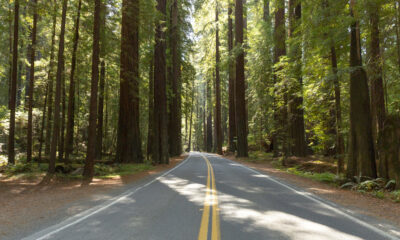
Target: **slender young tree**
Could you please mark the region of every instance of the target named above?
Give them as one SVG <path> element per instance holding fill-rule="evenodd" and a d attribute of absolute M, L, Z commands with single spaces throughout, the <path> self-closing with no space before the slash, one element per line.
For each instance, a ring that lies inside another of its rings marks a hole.
<path fill-rule="evenodd" d="M 347 175 L 350 179 L 354 176 L 365 176 L 375 178 L 377 177 L 376 169 L 374 143 L 373 142 L 369 92 L 367 80 L 367 75 L 362 65 L 360 33 L 359 24 L 355 8 L 356 0 L 350 0 L 350 11 L 353 18 L 353 22 L 351 26 L 350 63 L 352 70 L 350 74 L 350 130 L 349 155 L 347 163 Z"/>
<path fill-rule="evenodd" d="M 76 58 L 79 40 L 80 15 L 81 10 L 82 0 L 79 0 L 75 24 L 73 43 L 72 57 L 71 62 L 71 67 L 70 80 L 68 100 L 67 126 L 66 138 L 65 155 L 65 162 L 69 163 L 69 157 L 73 150 L 73 142 L 75 115 L 74 116 L 75 108 L 75 82 Z"/>
<path fill-rule="evenodd" d="M 121 52 L 120 88 L 120 103 L 118 129 L 117 151 L 116 162 L 142 162 L 143 159 L 141 147 L 141 141 L 139 123 L 139 38 L 139 0 L 124 0 L 122 8 Z"/>
<path fill-rule="evenodd" d="M 105 35 L 106 19 L 107 11 L 106 4 L 103 2 L 101 5 L 101 16 L 100 39 L 100 57 L 101 61 L 100 66 L 100 71 L 99 94 L 98 113 L 97 128 L 96 149 L 96 153 L 97 159 L 101 159 L 103 150 L 102 146 L 103 144 L 103 133 L 104 111 L 104 100 L 105 82 L 106 72 L 105 63 L 106 43 Z"/>
<path fill-rule="evenodd" d="M 212 152 L 213 142 L 212 114 L 212 102 L 211 85 L 207 80 L 206 83 L 206 94 L 207 92 L 206 107 L 207 119 L 206 128 L 207 126 L 206 133 L 206 143 L 207 143 L 206 147 L 206 151 L 208 152 Z"/>
<path fill-rule="evenodd" d="M 147 160 L 150 160 L 150 155 L 152 151 L 153 142 L 153 128 L 154 120 L 153 122 L 154 116 L 153 118 L 154 110 L 153 112 L 154 104 L 154 60 L 153 56 L 151 56 L 149 70 L 149 84 L 148 105 L 148 122 L 147 143 Z"/>
<path fill-rule="evenodd" d="M 338 162 L 338 164 L 337 173 L 340 174 L 344 172 L 344 150 L 345 152 L 344 140 L 342 132 L 342 125 L 341 102 L 341 95 L 340 84 L 338 74 L 337 58 L 336 53 L 336 49 L 334 45 L 334 43 L 332 43 L 331 52 L 331 61 L 333 77 L 334 88 L 335 98 L 335 108 L 336 130 L 336 144 L 337 148 L 336 151 Z"/>
<path fill-rule="evenodd" d="M 58 57 L 58 61 L 56 79 L 56 87 L 54 109 L 54 123 L 50 149 L 49 165 L 48 174 L 55 174 L 55 167 L 57 151 L 57 144 L 59 139 L 60 129 L 60 112 L 61 94 L 62 76 L 64 73 L 64 44 L 65 40 L 64 38 L 65 34 L 66 16 L 67 10 L 68 0 L 63 0 L 61 28 L 59 40 Z"/>
<path fill-rule="evenodd" d="M 235 104 L 236 122 L 237 144 L 237 157 L 248 157 L 247 127 L 246 114 L 245 87 L 244 63 L 243 34 L 243 4 L 242 0 L 236 0 L 235 11 L 235 30 L 236 38 L 235 36 L 236 47 L 240 47 L 240 51 L 236 58 L 236 71 L 235 94 Z"/>
<path fill-rule="evenodd" d="M 29 90 L 28 97 L 28 122 L 27 145 L 27 162 L 33 161 L 32 160 L 32 146 L 33 120 L 33 94 L 34 88 L 35 66 L 35 59 L 36 43 L 37 21 L 38 17 L 37 10 L 37 0 L 32 0 L 33 15 L 32 38 L 30 57 L 30 76 L 29 85 L 28 92 Z"/>
<path fill-rule="evenodd" d="M 54 69 L 55 41 L 56 32 L 57 16 L 57 7 L 58 5 L 56 1 L 53 1 L 53 13 L 52 11 L 53 16 L 52 31 L 50 57 L 47 82 L 48 80 L 48 94 L 47 99 L 48 97 L 47 117 L 45 144 L 45 155 L 49 156 L 50 152 L 51 140 L 52 132 L 52 128 L 53 106 L 53 100 L 54 84 L 53 67 Z"/>
<path fill-rule="evenodd" d="M 9 128 L 8 151 L 8 164 L 15 164 L 15 147 L 14 143 L 15 139 L 15 120 L 16 98 L 17 78 L 18 50 L 18 46 L 19 14 L 19 0 L 15 0 L 14 5 L 14 18 L 13 49 L 13 53 L 12 76 L 11 86 L 10 103 L 10 119 Z"/>
<path fill-rule="evenodd" d="M 153 143 L 152 160 L 154 164 L 169 164 L 168 146 L 168 142 L 167 119 L 168 121 L 167 108 L 166 83 L 166 55 L 165 30 L 164 32 L 166 17 L 166 0 L 157 0 L 157 10 L 161 16 L 156 26 L 155 36 L 154 63 L 154 102 L 153 115 L 154 119 L 153 128 Z"/>
<path fill-rule="evenodd" d="M 60 133 L 58 143 L 58 159 L 60 162 L 66 160 L 64 159 L 65 145 L 65 135 L 66 115 L 66 93 L 65 74 L 65 61 L 62 67 L 63 68 L 62 72 L 63 72 L 61 79 L 61 110 L 60 129 Z"/>
<path fill-rule="evenodd" d="M 94 175 L 94 165 L 96 154 L 96 132 L 97 108 L 98 88 L 99 70 L 99 66 L 100 58 L 99 60 L 100 44 L 100 16 L 101 0 L 94 0 L 95 7 L 94 12 L 93 38 L 92 59 L 91 85 L 91 90 L 89 112 L 88 140 L 87 147 L 87 154 L 83 174 L 84 177 L 88 179 L 92 179 Z"/>
<path fill-rule="evenodd" d="M 216 114 L 215 121 L 216 145 L 216 151 L 217 153 L 222 155 L 222 144 L 223 140 L 222 136 L 221 117 L 221 88 L 220 71 L 219 67 L 220 63 L 220 53 L 219 49 L 220 45 L 219 38 L 219 28 L 218 23 L 219 19 L 218 0 L 216 0 L 215 18 L 216 26 L 216 51 L 215 80 L 215 95 L 216 103 L 215 110 Z"/>

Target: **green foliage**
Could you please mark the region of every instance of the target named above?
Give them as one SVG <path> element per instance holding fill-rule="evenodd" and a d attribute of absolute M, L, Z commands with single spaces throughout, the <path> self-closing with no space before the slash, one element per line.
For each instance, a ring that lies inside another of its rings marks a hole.
<path fill-rule="evenodd" d="M 304 177 L 309 178 L 316 181 L 328 183 L 335 183 L 336 181 L 336 176 L 335 174 L 326 172 L 327 173 L 320 173 L 306 172 L 298 170 L 297 167 L 287 168 L 287 172 L 300 176 Z"/>
<path fill-rule="evenodd" d="M 400 202 L 400 190 L 397 190 L 390 193 L 390 195 L 392 200 L 398 203 Z"/>
<path fill-rule="evenodd" d="M 95 176 L 102 178 L 112 178 L 118 176 L 122 176 L 131 175 L 140 172 L 150 170 L 154 167 L 152 165 L 145 163 L 143 164 L 121 164 L 111 165 L 99 164 L 95 164 Z"/>

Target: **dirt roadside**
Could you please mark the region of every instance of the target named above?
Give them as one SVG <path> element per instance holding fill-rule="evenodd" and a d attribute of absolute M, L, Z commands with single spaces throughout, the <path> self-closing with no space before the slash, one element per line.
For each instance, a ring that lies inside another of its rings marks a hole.
<path fill-rule="evenodd" d="M 222 156 L 225 158 L 235 161 L 252 168 L 256 169 L 269 175 L 284 180 L 293 185 L 299 187 L 320 197 L 347 208 L 358 213 L 386 221 L 400 228 L 400 204 L 396 203 L 389 199 L 380 199 L 370 195 L 348 190 L 341 189 L 337 187 L 300 176 L 295 175 L 275 168 L 268 162 L 254 163 L 249 162 L 242 159 L 238 159 L 233 156 Z"/>
<path fill-rule="evenodd" d="M 62 209 L 67 215 L 72 216 L 91 207 L 90 205 L 77 205 L 73 203 L 84 201 L 91 201 L 95 202 L 102 197 L 106 198 L 107 194 L 123 186 L 167 170 L 173 168 L 187 157 L 187 153 L 179 157 L 171 158 L 169 165 L 159 165 L 150 170 L 137 173 L 130 175 L 105 179 L 99 179 L 95 178 L 89 185 L 83 185 L 80 180 L 60 181 L 53 181 L 44 185 L 40 184 L 41 179 L 29 180 L 12 180 L 0 178 L 0 239 L 6 238 L 14 235 L 23 228 L 28 228 L 39 221 L 45 221 L 50 219 Z"/>

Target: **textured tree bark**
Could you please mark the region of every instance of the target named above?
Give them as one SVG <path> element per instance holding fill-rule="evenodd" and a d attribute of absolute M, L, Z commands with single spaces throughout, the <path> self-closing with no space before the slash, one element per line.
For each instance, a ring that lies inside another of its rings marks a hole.
<path fill-rule="evenodd" d="M 10 110 L 10 106 L 12 87 L 12 81 L 13 61 L 13 21 L 12 8 L 12 4 L 13 3 L 9 2 L 9 9 L 8 13 L 9 21 L 9 61 L 8 82 L 8 107 Z"/>
<path fill-rule="evenodd" d="M 87 147 L 87 155 L 83 172 L 83 176 L 89 179 L 92 179 L 94 175 L 94 163 L 96 155 L 96 134 L 97 106 L 98 90 L 99 68 L 100 36 L 100 16 L 101 0 L 94 0 L 95 7 L 94 12 L 93 40 L 92 57 L 92 62 L 91 85 L 91 90 L 89 112 L 88 140 Z"/>
<path fill-rule="evenodd" d="M 208 152 L 212 152 L 213 144 L 213 139 L 212 116 L 212 104 L 211 87 L 207 80 L 206 86 L 207 96 L 206 112 L 207 114 L 207 119 L 206 142 L 207 143 L 206 147 L 206 151 Z"/>
<path fill-rule="evenodd" d="M 275 12 L 274 40 L 274 64 L 278 63 L 282 56 L 286 55 L 286 44 L 285 15 L 285 0 L 277 0 L 277 8 Z M 279 141 L 281 129 L 282 125 L 280 121 L 280 110 L 277 103 L 278 99 L 276 93 L 277 89 L 275 87 L 274 92 L 274 101 L 273 105 L 274 113 L 274 131 L 272 135 L 273 154 L 276 158 L 279 154 Z M 280 81 L 275 73 L 274 78 L 274 84 L 279 81 Z"/>
<path fill-rule="evenodd" d="M 152 56 L 150 61 L 149 74 L 149 85 L 148 106 L 148 123 L 147 144 L 147 160 L 150 160 L 150 156 L 152 151 L 153 141 L 154 136 L 153 135 L 153 127 L 154 121 L 153 123 L 154 116 L 153 118 L 154 108 L 154 83 L 153 85 L 154 79 L 154 57 Z"/>
<path fill-rule="evenodd" d="M 101 17 L 100 36 L 100 57 L 101 61 L 100 66 L 100 75 L 98 107 L 97 131 L 96 144 L 96 159 L 102 160 L 103 146 L 103 133 L 104 111 L 104 102 L 105 80 L 106 75 L 105 62 L 105 50 L 106 46 L 105 39 L 105 34 L 106 18 L 107 12 L 106 5 L 103 1 L 101 4 L 101 14 L 100 19 Z"/>
<path fill-rule="evenodd" d="M 45 143 L 45 155 L 49 156 L 50 152 L 51 140 L 52 128 L 53 106 L 53 96 L 54 86 L 53 81 L 54 83 L 53 76 L 54 57 L 55 45 L 56 26 L 57 18 L 57 4 L 55 0 L 53 3 L 54 7 L 52 15 L 53 13 L 52 35 L 51 42 L 50 59 L 48 73 L 48 80 L 47 78 L 49 88 L 48 93 L 48 108 L 47 119 Z"/>
<path fill-rule="evenodd" d="M 28 99 L 28 122 L 27 145 L 27 162 L 31 162 L 32 160 L 32 151 L 33 139 L 32 135 L 33 131 L 33 96 L 35 71 L 34 66 L 35 68 L 35 57 L 36 43 L 37 21 L 38 17 L 37 10 L 37 0 L 33 0 L 32 5 L 34 13 L 33 14 L 32 38 L 31 50 L 30 55 L 30 71 Z"/>
<path fill-rule="evenodd" d="M 161 15 L 161 17 L 156 26 L 154 60 L 155 58 L 154 69 L 154 118 L 154 129 L 153 133 L 154 139 L 153 143 L 152 160 L 154 164 L 169 164 L 168 145 L 168 139 L 167 122 L 168 118 L 167 109 L 166 84 L 166 53 L 165 32 L 164 32 L 166 16 L 166 0 L 157 0 L 157 9 Z"/>
<path fill-rule="evenodd" d="M 385 104 L 383 83 L 382 72 L 382 59 L 380 51 L 380 42 L 379 38 L 380 34 L 379 27 L 380 4 L 373 1 L 371 1 L 368 9 L 370 21 L 370 64 L 371 74 L 370 78 L 371 96 L 371 103 L 372 125 L 373 134 L 375 147 L 376 151 L 376 155 L 379 161 L 379 176 L 387 179 L 389 176 L 386 160 L 380 158 L 380 153 L 377 142 L 379 136 L 383 130 L 384 126 L 385 116 Z"/>
<path fill-rule="evenodd" d="M 234 57 L 232 52 L 233 46 L 233 25 L 232 14 L 233 14 L 231 1 L 229 2 L 228 13 L 228 42 L 229 60 L 228 67 L 229 81 L 228 85 L 229 89 L 229 125 L 228 148 L 229 152 L 235 152 L 236 148 L 235 140 L 236 136 L 235 113 L 235 82 Z"/>
<path fill-rule="evenodd" d="M 139 123 L 139 37 L 139 0 L 124 0 L 122 8 L 123 15 L 122 19 L 121 42 L 121 61 L 120 84 L 120 103 L 118 129 L 117 151 L 116 162 L 132 162 L 139 163 L 143 161 Z"/>
<path fill-rule="evenodd" d="M 171 27 L 170 30 L 170 36 L 169 36 L 172 61 L 171 73 L 169 76 L 169 83 L 171 87 L 172 93 L 172 97 L 169 102 L 169 119 L 168 123 L 169 153 L 172 156 L 178 156 L 182 153 L 181 114 L 181 87 L 180 72 L 181 66 L 179 52 L 180 37 L 178 21 L 179 21 L 179 15 L 178 0 L 173 0 L 171 5 L 170 22 Z"/>
<path fill-rule="evenodd" d="M 18 40 L 19 18 L 19 0 L 15 0 L 14 5 L 14 21 L 13 54 L 12 77 L 11 85 L 10 106 L 10 119 L 9 128 L 8 151 L 8 164 L 15 164 L 15 151 L 14 147 L 15 147 L 14 143 L 15 139 L 15 117 L 16 99 L 17 77 L 18 52 Z"/>
<path fill-rule="evenodd" d="M 55 172 L 55 168 L 57 149 L 57 145 L 59 137 L 60 131 L 60 113 L 61 93 L 61 89 L 62 77 L 64 69 L 64 43 L 65 41 L 64 36 L 65 34 L 66 16 L 68 0 L 63 0 L 61 28 L 59 40 L 58 57 L 58 61 L 56 79 L 56 90 L 55 95 L 54 114 L 54 118 L 53 116 L 54 121 L 53 132 L 51 141 L 49 162 L 49 166 L 48 173 L 53 175 Z"/>
<path fill-rule="evenodd" d="M 192 136 L 192 126 L 193 122 L 192 124 L 193 113 L 193 109 L 194 105 L 193 107 L 194 95 L 194 91 L 192 91 L 191 107 L 190 114 L 190 121 L 189 125 L 190 123 L 189 132 L 189 139 L 188 148 L 189 152 L 190 152 L 192 148 L 191 149 L 192 140 L 191 142 Z M 198 105 L 196 105 L 196 109 L 198 109 Z"/>
<path fill-rule="evenodd" d="M 65 135 L 66 115 L 66 95 L 65 76 L 65 62 L 62 67 L 63 68 L 62 72 L 63 72 L 61 79 L 62 79 L 61 86 L 61 113 L 60 128 L 60 132 L 58 144 L 58 158 L 60 162 L 64 161 L 65 141 Z"/>
<path fill-rule="evenodd" d="M 362 66 L 361 51 L 360 32 L 358 24 L 357 17 L 354 13 L 355 0 L 350 0 L 351 11 L 351 15 L 354 19 L 351 28 L 350 61 L 350 67 L 354 68 L 350 74 L 350 130 L 349 155 L 347 165 L 347 175 L 350 179 L 354 176 L 365 176 L 375 178 L 377 177 L 376 170 L 375 156 L 372 132 L 369 91 L 367 81 L 367 76 L 365 71 Z"/>
<path fill-rule="evenodd" d="M 204 86 L 204 92 L 203 97 L 204 95 L 203 108 L 202 114 L 203 120 L 203 150 L 206 151 L 207 151 L 207 122 L 206 118 L 207 106 L 207 81 Z"/>
<path fill-rule="evenodd" d="M 82 0 L 79 0 L 75 25 L 75 29 L 73 43 L 73 47 L 71 63 L 70 83 L 69 88 L 68 104 L 67 123 L 66 141 L 65 152 L 65 162 L 68 163 L 69 161 L 69 155 L 72 154 L 73 148 L 73 143 L 75 119 L 75 82 L 74 78 L 76 66 L 76 56 L 78 47 L 79 39 L 80 15 Z"/>
<path fill-rule="evenodd" d="M 295 156 L 304 157 L 306 154 L 307 145 L 305 139 L 304 115 L 303 104 L 303 94 L 302 71 L 302 56 L 301 43 L 298 41 L 293 41 L 290 46 L 289 53 L 290 60 L 295 63 L 293 71 L 295 82 L 290 83 L 291 85 L 289 89 L 288 118 L 290 138 L 289 139 L 291 154 Z M 289 38 L 296 38 L 300 36 L 299 27 L 301 24 L 301 4 L 300 0 L 289 0 Z"/>
<path fill-rule="evenodd" d="M 219 48 L 220 44 L 219 39 L 219 28 L 218 23 L 219 19 L 218 0 L 216 0 L 216 11 L 215 16 L 216 28 L 216 59 L 215 74 L 216 72 L 215 81 L 215 92 L 216 104 L 215 109 L 216 115 L 215 122 L 216 144 L 216 151 L 217 153 L 222 155 L 222 146 L 223 140 L 222 136 L 221 117 L 221 87 L 220 72 L 219 68 L 220 62 L 220 55 Z"/>
<path fill-rule="evenodd" d="M 102 159 L 103 149 L 103 132 L 104 112 L 104 99 L 105 79 L 105 64 L 104 60 L 101 60 L 100 67 L 100 72 L 99 93 L 98 114 L 97 127 L 96 148 L 96 159 L 100 160 Z"/>
<path fill-rule="evenodd" d="M 235 94 L 236 132 L 237 134 L 237 157 L 248 157 L 247 127 L 246 114 L 245 89 L 244 61 L 243 36 L 243 4 L 242 0 L 236 0 L 235 11 L 235 32 L 236 36 L 235 38 L 236 46 L 242 48 L 236 59 L 236 71 Z"/>

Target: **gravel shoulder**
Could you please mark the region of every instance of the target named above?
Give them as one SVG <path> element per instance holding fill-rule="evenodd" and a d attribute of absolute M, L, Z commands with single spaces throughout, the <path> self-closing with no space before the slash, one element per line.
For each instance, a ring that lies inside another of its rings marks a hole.
<path fill-rule="evenodd" d="M 95 179 L 88 185 L 79 180 L 52 181 L 45 184 L 41 184 L 41 179 L 27 180 L 16 180 L 0 178 L 0 239 L 16 239 L 26 231 L 31 231 L 39 226 L 56 220 L 62 218 L 66 218 L 72 216 L 114 196 L 115 192 L 119 192 L 143 180 L 172 168 L 178 164 L 186 158 L 187 154 L 171 159 L 169 165 L 160 165 L 150 170 L 145 171 L 125 176 L 121 176 L 105 179 Z"/>

